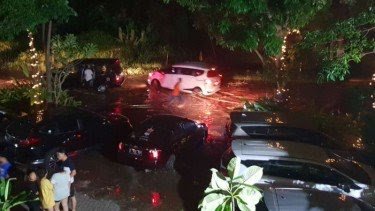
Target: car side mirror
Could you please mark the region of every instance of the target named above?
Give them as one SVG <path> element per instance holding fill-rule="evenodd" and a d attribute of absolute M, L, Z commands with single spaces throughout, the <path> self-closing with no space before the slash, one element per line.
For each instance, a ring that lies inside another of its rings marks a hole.
<path fill-rule="evenodd" d="M 336 186 L 339 188 L 348 193 L 349 191 L 350 193 L 350 185 L 348 184 L 344 184 L 340 183 Z"/>

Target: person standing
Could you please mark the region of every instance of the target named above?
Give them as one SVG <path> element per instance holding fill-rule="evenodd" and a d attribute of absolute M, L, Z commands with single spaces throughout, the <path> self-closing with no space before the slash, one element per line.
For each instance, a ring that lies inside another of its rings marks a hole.
<path fill-rule="evenodd" d="M 25 186 L 25 188 L 30 194 L 28 198 L 29 200 L 26 204 L 29 209 L 29 211 L 40 211 L 41 204 L 39 199 L 38 197 L 39 193 L 39 189 L 37 180 L 37 176 L 35 170 L 28 170 L 27 173 L 27 178 Z"/>
<path fill-rule="evenodd" d="M 85 85 L 90 85 L 88 86 L 93 87 L 94 79 L 94 73 L 92 69 L 91 70 L 91 65 L 88 65 L 86 69 L 85 69 L 83 74 L 85 82 Z"/>
<path fill-rule="evenodd" d="M 55 203 L 54 210 L 56 211 L 60 211 L 60 204 L 62 205 L 63 209 L 63 211 L 68 211 L 68 198 L 70 195 L 70 191 L 71 179 L 70 174 L 66 172 L 62 166 L 58 166 L 57 169 L 56 173 L 52 175 L 51 182 L 53 184 L 54 190 L 54 197 Z"/>
<path fill-rule="evenodd" d="M 76 175 L 76 169 L 74 164 L 72 160 L 68 157 L 65 149 L 63 148 L 59 148 L 57 151 L 57 157 L 59 161 L 59 165 L 69 174 L 70 174 L 71 179 L 71 183 L 69 200 L 71 203 L 72 207 L 72 211 L 76 211 L 77 201 L 75 195 L 74 179 Z"/>
<path fill-rule="evenodd" d="M 9 172 L 12 166 L 10 162 L 8 160 L 4 155 L 0 155 L 0 179 L 5 179 L 9 178 Z"/>
<path fill-rule="evenodd" d="M 181 93 L 181 88 L 180 88 L 182 80 L 180 77 L 177 82 L 174 86 L 174 90 L 173 88 L 170 99 L 170 103 L 168 104 L 171 104 L 177 99 L 180 104 L 182 101 L 182 97 L 180 91 Z"/>
<path fill-rule="evenodd" d="M 41 203 L 44 210 L 53 211 L 54 205 L 55 205 L 54 194 L 53 184 L 47 178 L 48 173 L 47 170 L 43 169 L 39 169 L 38 174 L 39 178 L 41 178 L 40 181 L 40 192 L 39 194 Z"/>

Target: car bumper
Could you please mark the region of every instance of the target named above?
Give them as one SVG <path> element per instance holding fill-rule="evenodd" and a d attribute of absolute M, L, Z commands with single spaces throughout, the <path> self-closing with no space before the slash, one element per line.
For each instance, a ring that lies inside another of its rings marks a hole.
<path fill-rule="evenodd" d="M 214 86 L 210 87 L 207 87 L 203 90 L 202 91 L 203 94 L 206 95 L 211 95 L 219 91 L 220 90 L 220 86 Z"/>
<path fill-rule="evenodd" d="M 154 169 L 164 167 L 165 163 L 166 162 L 162 159 L 156 159 L 158 160 L 148 158 L 148 156 L 137 156 L 129 154 L 127 150 L 118 150 L 117 154 L 117 158 L 118 162 L 135 167 L 135 168 L 150 169 Z"/>

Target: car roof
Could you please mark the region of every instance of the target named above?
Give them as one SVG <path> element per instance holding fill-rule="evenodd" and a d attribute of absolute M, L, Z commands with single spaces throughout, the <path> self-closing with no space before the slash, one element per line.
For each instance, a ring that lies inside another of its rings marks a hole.
<path fill-rule="evenodd" d="M 180 63 L 172 65 L 172 67 L 176 67 L 191 68 L 205 70 L 211 69 L 213 70 L 215 69 L 214 66 L 203 62 L 183 62 L 185 63 Z"/>
<path fill-rule="evenodd" d="M 79 59 L 72 61 L 75 62 L 114 62 L 120 59 L 116 58 L 85 58 L 83 59 Z"/>
<path fill-rule="evenodd" d="M 236 139 L 232 141 L 232 149 L 234 154 L 239 157 L 243 160 L 257 160 L 286 159 L 301 160 L 313 162 L 318 163 L 325 163 L 330 157 L 326 150 L 320 147 L 308 144 L 301 143 L 297 142 L 286 141 L 270 140 L 256 139 L 252 140 L 246 139 Z"/>
<path fill-rule="evenodd" d="M 316 130 L 316 128 L 312 122 L 296 113 L 280 112 L 261 112 L 241 111 L 234 111 L 230 113 L 230 118 L 232 123 L 240 125 L 241 124 L 249 124 L 272 125 L 279 125 L 293 127 L 308 129 L 312 130 Z"/>

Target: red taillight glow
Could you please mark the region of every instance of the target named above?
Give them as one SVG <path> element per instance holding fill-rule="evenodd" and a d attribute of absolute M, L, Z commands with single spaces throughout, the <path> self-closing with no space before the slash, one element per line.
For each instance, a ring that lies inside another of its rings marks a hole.
<path fill-rule="evenodd" d="M 25 147 L 34 146 L 38 144 L 39 144 L 40 140 L 39 138 L 35 137 L 28 137 L 27 139 L 23 140 L 20 141 L 19 144 L 21 147 Z"/>
<path fill-rule="evenodd" d="M 118 145 L 118 149 L 119 151 L 123 151 L 125 147 L 123 143 L 121 141 Z"/>
<path fill-rule="evenodd" d="M 120 77 L 118 76 L 116 76 L 116 81 L 119 81 L 120 79 Z"/>
<path fill-rule="evenodd" d="M 157 160 L 159 157 L 160 150 L 159 150 L 153 149 L 155 150 L 149 150 L 150 156 L 151 158 Z"/>

